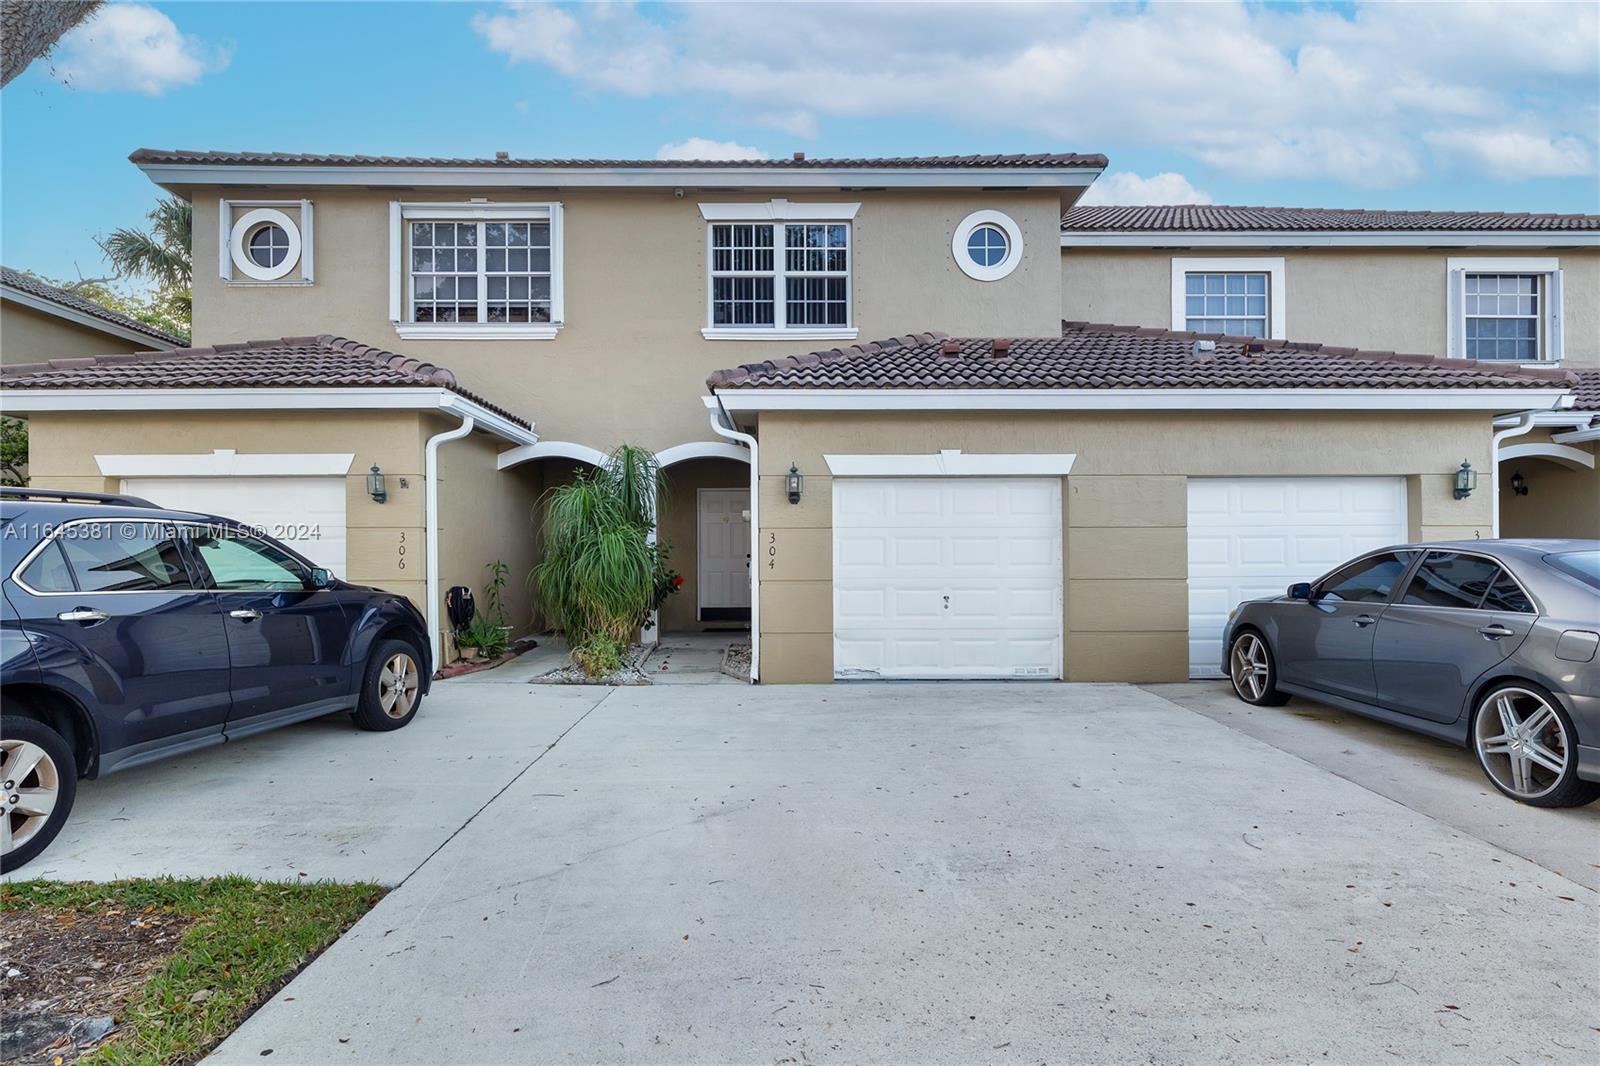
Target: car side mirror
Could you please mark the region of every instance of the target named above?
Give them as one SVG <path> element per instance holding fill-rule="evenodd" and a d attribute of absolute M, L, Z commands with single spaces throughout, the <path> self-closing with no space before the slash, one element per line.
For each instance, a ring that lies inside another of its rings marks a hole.
<path fill-rule="evenodd" d="M 1287 591 L 1288 597 L 1293 600 L 1311 600 L 1312 596 L 1312 587 L 1310 583 L 1302 582 L 1292 584 Z"/>
<path fill-rule="evenodd" d="M 322 589 L 326 588 L 331 584 L 332 578 L 330 571 L 324 568 L 312 568 L 310 578 L 312 587 L 316 589 Z"/>

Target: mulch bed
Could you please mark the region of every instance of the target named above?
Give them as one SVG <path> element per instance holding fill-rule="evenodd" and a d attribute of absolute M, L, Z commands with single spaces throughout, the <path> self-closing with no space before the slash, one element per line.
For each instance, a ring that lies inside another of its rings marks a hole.
<path fill-rule="evenodd" d="M 124 1004 L 175 952 L 194 917 L 153 907 L 137 910 L 109 906 L 90 910 L 31 910 L 0 912 L 0 1063 L 72 1063 L 112 1032 Z"/>

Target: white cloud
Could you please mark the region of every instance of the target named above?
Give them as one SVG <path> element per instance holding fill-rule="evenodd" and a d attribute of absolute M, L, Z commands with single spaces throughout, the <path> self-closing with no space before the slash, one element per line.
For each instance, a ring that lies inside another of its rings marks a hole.
<path fill-rule="evenodd" d="M 658 149 L 655 159 L 662 160 L 760 160 L 769 158 L 761 149 L 728 141 L 718 141 L 697 137 L 691 137 L 682 142 L 665 144 Z"/>
<path fill-rule="evenodd" d="M 1592 150 L 1576 137 L 1555 138 L 1518 128 L 1437 130 L 1424 134 L 1424 140 L 1441 155 L 1459 157 L 1465 164 L 1529 176 L 1571 177 L 1594 173 L 1595 162 Z"/>
<path fill-rule="evenodd" d="M 1195 188 L 1184 175 L 1166 171 L 1146 178 L 1132 172 L 1124 171 L 1105 174 L 1089 187 L 1078 203 L 1086 205 L 1149 205 L 1212 204 L 1213 200 L 1210 194 Z"/>
<path fill-rule="evenodd" d="M 86 90 L 131 91 L 157 96 L 171 88 L 197 83 L 204 74 L 226 68 L 230 58 L 229 49 L 209 46 L 197 36 L 182 34 L 169 16 L 151 7 L 134 3 L 105 4 L 93 17 L 64 36 L 51 56 L 55 74 L 69 85 Z"/>
<path fill-rule="evenodd" d="M 472 19 L 486 45 L 515 63 L 541 64 L 590 89 L 643 97 L 696 96 L 720 102 L 728 119 L 810 137 L 827 121 L 893 118 L 947 120 L 984 132 L 1011 131 L 1062 148 L 1091 152 L 1111 145 L 1177 151 L 1220 171 L 1262 179 L 1289 177 L 1389 186 L 1417 180 L 1434 169 L 1477 165 L 1461 144 L 1516 117 L 1516 129 L 1536 149 L 1525 157 L 1545 169 L 1594 165 L 1600 6 L 1562 4 L 1362 4 L 1351 10 L 1312 6 L 1285 9 L 1245 3 L 1117 5 L 692 3 L 667 7 L 606 4 L 566 8 L 514 5 Z"/>

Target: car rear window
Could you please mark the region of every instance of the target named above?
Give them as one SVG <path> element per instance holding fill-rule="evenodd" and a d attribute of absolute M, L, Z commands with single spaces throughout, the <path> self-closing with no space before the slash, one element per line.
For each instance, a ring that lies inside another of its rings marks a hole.
<path fill-rule="evenodd" d="M 19 576 L 25 585 L 38 592 L 71 592 L 76 590 L 70 571 L 62 554 L 59 541 L 53 540 L 46 544 Z"/>
<path fill-rule="evenodd" d="M 1490 587 L 1481 605 L 1483 609 L 1505 612 L 1526 613 L 1536 613 L 1535 607 L 1517 583 L 1509 574 L 1502 570 Z"/>
<path fill-rule="evenodd" d="M 1459 608 L 1477 608 L 1501 571 L 1496 563 L 1483 557 L 1452 552 L 1433 551 L 1428 554 L 1416 572 L 1400 602 L 1404 604 Z"/>
<path fill-rule="evenodd" d="M 1587 550 L 1561 553 L 1544 556 L 1545 561 L 1555 568 L 1573 577 L 1595 589 L 1600 590 L 1600 551 Z"/>
<path fill-rule="evenodd" d="M 190 582 L 170 526 L 146 522 L 107 522 L 76 525 L 64 529 L 57 537 L 81 592 L 112 591 L 163 591 L 190 588 Z"/>

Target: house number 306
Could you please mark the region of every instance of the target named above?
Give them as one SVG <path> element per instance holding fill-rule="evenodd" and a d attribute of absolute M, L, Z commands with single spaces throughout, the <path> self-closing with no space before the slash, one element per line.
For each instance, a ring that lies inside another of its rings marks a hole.
<path fill-rule="evenodd" d="M 768 564 L 769 570 L 774 569 L 776 560 L 777 553 L 775 533 L 769 532 L 769 540 L 767 548 Z"/>
<path fill-rule="evenodd" d="M 406 563 L 405 556 L 407 551 L 405 531 L 399 531 L 399 541 L 397 547 L 397 568 L 401 570 L 406 569 Z"/>

